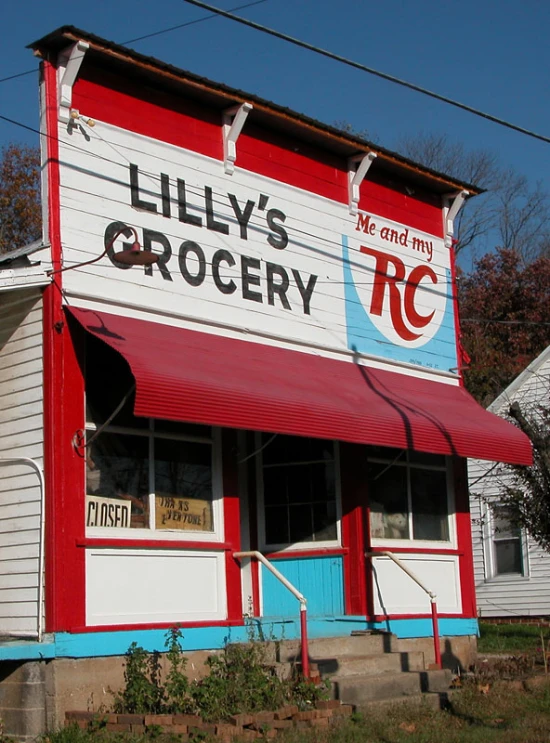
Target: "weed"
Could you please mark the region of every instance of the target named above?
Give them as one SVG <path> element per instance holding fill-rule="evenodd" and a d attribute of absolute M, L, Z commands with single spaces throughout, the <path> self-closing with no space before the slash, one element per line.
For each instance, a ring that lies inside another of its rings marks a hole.
<path fill-rule="evenodd" d="M 114 704 L 114 712 L 141 713 L 159 713 L 163 711 L 165 692 L 161 684 L 159 654 L 148 652 L 133 642 L 126 653 L 126 665 L 124 673 L 125 686 L 123 690 L 115 693 Z"/>
<path fill-rule="evenodd" d="M 296 704 L 303 710 L 320 699 L 327 697 L 327 685 L 323 683 L 316 685 L 300 676 L 283 679 L 278 676 L 273 666 L 266 662 L 265 644 L 254 640 L 254 628 L 250 629 L 248 643 L 227 645 L 221 655 L 211 655 L 206 662 L 210 673 L 204 678 L 190 683 L 185 673 L 187 661 L 183 653 L 181 632 L 179 628 L 173 628 L 167 633 L 165 642 L 168 671 L 162 680 L 158 653 L 149 653 L 133 642 L 126 654 L 125 687 L 114 695 L 114 710 L 118 712 L 159 714 L 196 713 L 206 720 L 213 721 L 225 719 L 233 714 L 272 710 L 288 704 Z"/>

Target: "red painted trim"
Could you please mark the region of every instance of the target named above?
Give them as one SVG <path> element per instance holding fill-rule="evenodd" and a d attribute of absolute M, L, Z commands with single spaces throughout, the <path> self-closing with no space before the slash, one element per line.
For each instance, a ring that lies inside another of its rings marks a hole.
<path fill-rule="evenodd" d="M 367 586 L 364 555 L 365 549 L 364 514 L 367 494 L 367 478 L 365 470 L 366 455 L 365 447 L 341 443 L 340 448 L 340 469 L 342 512 L 342 538 L 343 544 L 347 549 L 347 554 L 344 559 L 344 589 L 345 611 L 347 615 L 367 615 Z"/>
<path fill-rule="evenodd" d="M 82 373 L 67 323 L 63 313 L 61 293 L 61 274 L 57 274 L 55 282 L 46 288 L 43 296 L 44 310 L 43 322 L 44 374 L 44 465 L 46 485 L 45 574 L 46 632 L 59 631 L 85 620 L 85 575 L 84 554 L 76 551 L 74 539 L 84 533 L 84 462 L 76 454 L 72 446 L 72 437 L 76 429 L 82 427 L 84 414 Z M 42 68 L 45 89 L 46 151 L 47 157 L 46 168 L 48 183 L 49 238 L 54 269 L 60 266 L 61 254 L 57 82 L 56 68 L 45 61 Z"/>
<path fill-rule="evenodd" d="M 76 540 L 76 546 L 82 548 L 97 547 L 95 548 L 146 549 L 161 549 L 166 550 L 170 549 L 179 550 L 185 549 L 194 550 L 225 551 L 234 549 L 231 545 L 227 543 L 197 541 L 146 539 L 141 540 L 135 539 L 115 539 L 105 538 L 88 537 Z"/>
<path fill-rule="evenodd" d="M 415 619 L 422 619 L 427 618 L 432 619 L 431 607 L 429 612 L 420 614 L 395 614 L 381 615 L 377 614 L 371 616 L 370 621 L 377 622 L 381 622 L 390 620 Z M 438 617 L 463 619 L 464 618 L 470 618 L 464 614 L 452 613 L 443 613 L 438 611 Z M 430 604 L 430 598 L 426 595 L 427 602 Z"/>
<path fill-rule="evenodd" d="M 464 387 L 462 368 L 462 355 L 461 335 L 459 309 L 458 296 L 458 290 L 456 274 L 456 256 L 453 243 L 449 249 L 452 295 L 455 330 L 455 341 L 456 347 L 457 369 L 460 385 Z"/>
<path fill-rule="evenodd" d="M 222 450 L 223 492 L 225 539 L 233 553 L 241 550 L 239 487 L 237 456 L 237 431 L 225 428 L 222 432 Z M 242 620 L 243 612 L 241 569 L 239 561 L 235 559 L 231 553 L 227 551 L 226 558 L 226 576 L 227 610 L 228 620 L 236 621 Z"/>
<path fill-rule="evenodd" d="M 120 631 L 145 630 L 151 629 L 156 630 L 169 629 L 174 627 L 174 622 L 169 623 L 105 625 L 89 626 L 75 626 L 71 628 L 70 632 L 74 634 L 79 633 L 112 632 Z M 177 627 L 199 628 L 237 626 L 243 626 L 244 622 L 241 616 L 240 620 L 193 621 L 177 621 Z"/>
<path fill-rule="evenodd" d="M 222 125 L 221 112 L 191 100 L 142 86 L 130 79 L 101 69 L 85 69 L 73 87 L 73 106 L 86 115 L 103 122 L 220 160 L 223 156 Z M 266 129 L 250 121 L 239 136 L 236 165 L 241 168 L 344 204 L 348 203 L 348 158 L 341 157 L 284 133 Z M 369 173 L 361 187 L 360 208 L 374 214 L 438 236 L 443 234 L 440 196 L 424 191 L 415 183 L 413 193 L 406 190 L 404 181 L 396 181 L 380 174 L 373 176 Z"/>
<path fill-rule="evenodd" d="M 256 470 L 257 458 L 254 456 L 248 460 L 247 473 L 247 489 L 248 505 L 250 550 L 259 550 L 258 499 L 257 474 Z M 260 617 L 261 610 L 260 572 L 258 560 L 251 560 L 252 604 L 253 617 Z M 246 435 L 246 451 L 249 455 L 256 450 L 255 433 L 249 432 Z"/>
<path fill-rule="evenodd" d="M 458 547 L 462 555 L 459 561 L 459 569 L 463 615 L 467 617 L 477 617 L 477 607 L 476 603 L 472 537 L 469 507 L 469 498 L 467 472 L 467 459 L 453 458 L 453 471 L 455 494 L 456 523 Z"/>
<path fill-rule="evenodd" d="M 418 554 L 451 555 L 461 556 L 464 554 L 462 550 L 456 549 L 443 549 L 419 548 L 401 547 L 387 546 L 383 547 L 377 546 L 375 547 L 371 547 L 369 551 L 379 553 L 386 551 L 403 554 Z"/>
<path fill-rule="evenodd" d="M 302 558 L 327 557 L 332 556 L 341 556 L 349 553 L 349 548 L 339 547 L 337 548 L 326 548 L 306 550 L 287 550 L 283 552 L 279 552 L 267 553 L 265 556 L 270 560 L 280 560 Z"/>

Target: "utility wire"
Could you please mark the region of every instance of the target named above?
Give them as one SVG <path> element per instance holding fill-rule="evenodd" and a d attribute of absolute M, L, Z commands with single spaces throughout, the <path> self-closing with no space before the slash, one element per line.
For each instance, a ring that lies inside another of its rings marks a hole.
<path fill-rule="evenodd" d="M 354 68 L 407 88 L 495 123 L 533 138 L 550 144 L 550 137 L 539 134 L 449 98 L 422 87 L 354 61 L 342 56 L 313 45 L 281 32 L 235 15 L 230 12 L 219 9 L 200 0 L 184 0 L 186 2 L 232 20 L 300 47 L 345 64 Z"/>
<path fill-rule="evenodd" d="M 155 32 L 128 40 L 120 43 L 124 45 L 151 38 L 175 30 L 193 25 L 210 19 L 216 17 L 216 13 L 211 13 L 210 15 L 191 21 L 173 26 L 160 31 Z M 232 8 L 231 11 L 243 9 L 267 2 L 267 0 L 256 0 L 252 2 Z"/>
<path fill-rule="evenodd" d="M 184 23 L 173 26 L 135 38 L 120 42 L 122 46 L 155 37 L 182 28 L 203 22 L 217 16 L 215 12 L 210 15 Z M 0 78 L 0 83 L 6 82 L 11 80 L 37 72 L 37 68 L 12 75 L 4 78 Z M 267 2 L 267 0 L 254 0 L 256 1 L 237 6 L 229 10 L 234 11 L 239 10 Z"/>
<path fill-rule="evenodd" d="M 34 69 L 19 73 L 4 78 L 0 78 L 0 83 L 6 82 L 24 76 L 31 74 L 36 73 L 38 68 L 34 68 Z"/>

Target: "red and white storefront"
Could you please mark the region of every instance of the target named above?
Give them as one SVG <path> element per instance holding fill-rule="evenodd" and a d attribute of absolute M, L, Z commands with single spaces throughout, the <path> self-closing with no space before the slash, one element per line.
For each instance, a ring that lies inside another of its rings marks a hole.
<path fill-rule="evenodd" d="M 44 657 L 98 657 L 123 654 L 132 640 L 159 650 L 165 627 L 182 624 L 187 650 L 221 647 L 225 638 L 246 638 L 246 616 L 268 623 L 272 635 L 298 636 L 298 603 L 256 560 L 236 559 L 235 553 L 258 549 L 308 598 L 310 635 L 345 635 L 354 629 L 389 628 L 403 638 L 431 635 L 430 598 L 383 552 L 392 551 L 437 596 L 442 636 L 474 636 L 477 630 L 466 475 L 466 457 L 529 463 L 531 445 L 519 431 L 478 407 L 461 385 L 451 221 L 466 194 L 464 185 L 345 134 L 256 98 L 201 79 L 67 26 L 32 45 L 43 58 L 41 92 L 45 190 L 45 239 L 50 280 L 42 293 L 43 345 L 44 593 L 35 610 L 45 615 Z M 144 250 L 159 255 L 152 266 L 122 266 L 112 255 L 130 248 L 134 229 Z"/>

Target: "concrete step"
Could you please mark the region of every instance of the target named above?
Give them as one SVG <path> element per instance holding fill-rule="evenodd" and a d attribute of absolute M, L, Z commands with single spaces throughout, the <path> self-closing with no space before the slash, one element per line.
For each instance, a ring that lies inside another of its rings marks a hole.
<path fill-rule="evenodd" d="M 322 677 L 339 676 L 374 675 L 391 672 L 421 671 L 425 669 L 423 652 L 418 652 L 404 653 L 385 653 L 366 655 L 344 655 L 337 658 L 312 658 L 313 662 L 317 665 Z"/>
<path fill-rule="evenodd" d="M 393 652 L 398 649 L 398 639 L 390 633 L 365 633 L 361 634 L 330 638 L 315 638 L 309 640 L 309 654 L 314 663 L 318 659 L 327 660 L 340 658 L 345 656 L 373 655 Z M 278 643 L 270 643 L 276 656 L 275 660 L 282 662 L 291 662 L 300 660 L 300 642 L 296 640 L 288 640 Z"/>
<path fill-rule="evenodd" d="M 366 676 L 332 676 L 331 681 L 333 696 L 346 704 L 352 704 L 358 708 L 370 702 L 388 699 L 398 699 L 403 697 L 416 696 L 424 692 L 444 693 L 451 683 L 452 675 L 450 671 L 445 670 L 402 673 L 388 673 Z"/>
<path fill-rule="evenodd" d="M 371 710 L 376 709 L 393 708 L 397 705 L 403 705 L 419 707 L 427 707 L 431 709 L 446 709 L 449 705 L 449 697 L 447 693 L 426 692 L 413 695 L 409 695 L 396 698 L 392 698 L 368 701 L 356 706 L 355 711 L 361 714 L 368 714 Z"/>

